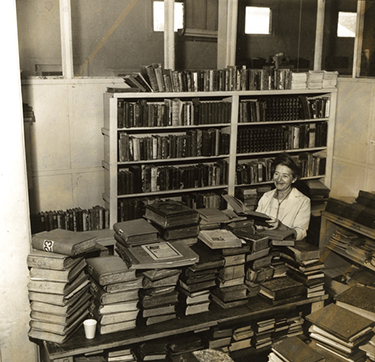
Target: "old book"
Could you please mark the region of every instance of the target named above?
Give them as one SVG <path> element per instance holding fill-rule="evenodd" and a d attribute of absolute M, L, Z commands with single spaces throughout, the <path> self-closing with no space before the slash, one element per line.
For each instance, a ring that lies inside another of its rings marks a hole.
<path fill-rule="evenodd" d="M 142 293 L 144 291 L 140 291 L 140 302 L 143 308 L 154 308 L 158 306 L 173 304 L 177 304 L 178 302 L 178 292 L 174 291 L 165 294 L 157 295 L 149 295 Z"/>
<path fill-rule="evenodd" d="M 64 270 L 55 270 L 32 267 L 29 272 L 29 276 L 31 280 L 49 281 L 58 282 L 64 282 L 68 283 L 74 280 L 78 275 L 82 271 L 86 265 L 86 260 L 82 258 L 79 260 L 77 260 L 76 264 L 73 264 L 68 268 Z"/>
<path fill-rule="evenodd" d="M 32 247 L 38 250 L 72 256 L 78 255 L 96 246 L 96 242 L 97 238 L 82 233 L 69 230 L 61 229 L 56 229 L 49 231 L 45 231 L 32 235 Z"/>
<path fill-rule="evenodd" d="M 136 327 L 136 320 L 131 320 L 129 321 L 128 321 L 116 323 L 104 325 L 98 325 L 98 329 L 100 334 L 102 335 L 116 332 L 121 331 L 133 329 Z"/>
<path fill-rule="evenodd" d="M 167 342 L 162 340 L 163 341 L 149 341 L 145 342 L 138 346 L 137 351 L 139 356 L 142 361 L 156 360 L 156 361 L 160 360 L 165 360 L 167 356 Z"/>
<path fill-rule="evenodd" d="M 375 321 L 375 306 L 373 302 L 375 297 L 375 289 L 370 287 L 362 286 L 357 286 L 353 286 L 338 295 L 336 299 L 336 304 L 339 306 L 373 321 Z"/>
<path fill-rule="evenodd" d="M 237 255 L 233 255 L 223 256 L 225 261 L 224 267 L 231 266 L 242 264 L 244 264 L 246 260 L 245 254 L 235 254 Z"/>
<path fill-rule="evenodd" d="M 218 277 L 216 280 L 216 284 L 218 288 L 223 288 L 231 286 L 243 285 L 245 282 L 245 278 L 243 277 L 236 278 L 225 280 L 220 280 L 222 279 Z"/>
<path fill-rule="evenodd" d="M 154 269 L 175 268 L 194 264 L 199 261 L 198 255 L 188 246 L 177 240 L 172 243 L 168 242 L 162 242 L 137 246 L 130 248 L 121 247 L 121 245 L 116 244 L 117 247 L 121 256 L 127 263 L 130 269 Z"/>
<path fill-rule="evenodd" d="M 295 258 L 296 261 L 300 262 L 315 259 L 319 259 L 320 257 L 320 248 L 309 243 L 305 240 L 301 240 L 301 241 L 296 242 L 294 246 L 288 246 L 285 250 L 284 252 L 289 255 Z"/>
<path fill-rule="evenodd" d="M 324 356 L 319 353 L 300 339 L 301 338 L 295 337 L 290 337 L 273 343 L 271 350 L 284 361 L 293 362 L 297 362 L 301 361 L 308 362 L 324 362 L 325 360 Z"/>
<path fill-rule="evenodd" d="M 229 351 L 233 352 L 236 351 L 249 348 L 252 347 L 252 338 L 248 338 L 238 341 L 233 341 L 229 346 Z"/>
<path fill-rule="evenodd" d="M 189 284 L 184 283 L 182 280 L 179 280 L 179 286 L 187 291 L 191 293 L 209 289 L 216 286 L 216 283 L 214 279 L 210 280 L 197 283 Z"/>
<path fill-rule="evenodd" d="M 372 329 L 374 325 L 374 321 L 368 319 L 335 304 L 332 303 L 306 316 L 306 320 L 324 330 L 332 334 L 336 337 L 344 341 L 349 342 L 354 340 L 363 334 L 365 330 Z"/>
<path fill-rule="evenodd" d="M 45 301 L 31 300 L 30 307 L 31 311 L 40 312 L 49 314 L 53 314 L 61 316 L 68 317 L 82 304 L 91 298 L 93 296 L 89 292 L 89 285 L 88 285 L 73 296 L 69 299 L 65 305 L 60 305 L 48 303 Z M 43 294 L 42 297 L 46 295 Z"/>
<path fill-rule="evenodd" d="M 257 259 L 268 255 L 270 250 L 270 247 L 263 249 L 246 255 L 246 261 L 250 261 L 255 260 Z"/>
<path fill-rule="evenodd" d="M 136 279 L 118 283 L 110 284 L 102 286 L 105 292 L 112 293 L 123 291 L 138 289 L 142 288 L 143 282 L 143 278 L 141 277 L 137 277 Z"/>
<path fill-rule="evenodd" d="M 145 218 L 150 220 L 156 224 L 163 228 L 168 228 L 182 226 L 187 225 L 198 224 L 199 220 L 199 213 L 180 202 L 172 200 L 168 200 L 164 201 L 160 201 L 146 206 L 145 214 Z"/>
<path fill-rule="evenodd" d="M 122 312 L 133 311 L 138 309 L 138 305 L 139 301 L 138 298 L 129 301 L 110 304 L 102 304 L 101 305 L 99 301 L 93 301 L 98 303 L 98 310 L 99 314 L 103 315 L 105 314 L 109 314 Z"/>
<path fill-rule="evenodd" d="M 209 308 L 211 301 L 206 301 L 204 302 L 187 305 L 179 309 L 181 314 L 186 316 L 188 315 L 192 315 L 200 313 L 209 311 Z"/>
<path fill-rule="evenodd" d="M 88 284 L 88 276 L 82 271 L 73 281 L 69 282 L 59 282 L 40 280 L 31 280 L 27 285 L 29 291 L 49 294 L 53 294 L 62 295 L 67 299 L 72 293 L 72 295 L 77 292 L 87 284 Z"/>
<path fill-rule="evenodd" d="M 83 303 L 77 304 L 72 313 L 68 315 L 60 315 L 37 311 L 32 310 L 30 314 L 31 320 L 33 320 L 65 326 L 65 327 L 70 325 L 83 313 L 89 308 L 91 302 L 88 297 Z"/>
<path fill-rule="evenodd" d="M 165 305 L 152 308 L 144 309 L 142 311 L 142 315 L 144 318 L 149 317 L 155 316 L 168 314 L 172 314 L 176 312 L 176 304 L 168 304 L 170 305 Z"/>
<path fill-rule="evenodd" d="M 263 282 L 260 286 L 260 293 L 273 300 L 280 300 L 289 297 L 300 296 L 306 293 L 306 289 L 303 284 L 287 276 L 284 277 L 273 279 Z"/>
<path fill-rule="evenodd" d="M 247 304 L 248 303 L 248 299 L 243 299 L 226 302 L 225 302 L 217 296 L 213 294 L 212 295 L 212 301 L 219 305 L 220 307 L 224 309 L 231 308 Z"/>
<path fill-rule="evenodd" d="M 216 273 L 201 273 L 197 272 L 195 275 L 191 275 L 187 276 L 186 274 L 182 274 L 180 277 L 180 280 L 184 282 L 184 283 L 188 285 L 192 284 L 199 283 L 207 281 L 216 279 Z"/>
<path fill-rule="evenodd" d="M 199 233 L 198 238 L 208 246 L 212 249 L 233 248 L 242 247 L 242 241 L 230 231 L 226 229 L 216 229 L 214 230 L 201 230 Z"/>
<path fill-rule="evenodd" d="M 245 277 L 245 268 L 244 264 L 239 264 L 241 265 L 236 265 L 225 267 L 224 267 L 219 270 L 218 277 L 221 281 L 224 281 L 232 279 L 236 279 L 241 277 Z"/>
<path fill-rule="evenodd" d="M 148 317 L 145 322 L 147 326 L 163 322 L 174 319 L 178 318 L 177 317 L 176 313 L 172 313 L 170 314 L 160 315 L 156 316 Z"/>
<path fill-rule="evenodd" d="M 58 344 L 62 344 L 63 343 L 72 335 L 74 331 L 63 335 L 50 332 L 38 329 L 31 327 L 28 333 L 29 337 L 45 341 L 53 342 Z M 79 327 L 78 325 L 77 328 Z"/>
<path fill-rule="evenodd" d="M 224 302 L 229 302 L 242 299 L 247 299 L 247 287 L 244 285 L 237 285 L 239 286 L 234 286 L 222 288 L 217 288 L 213 289 L 212 293 L 218 297 Z"/>
<path fill-rule="evenodd" d="M 199 241 L 194 245 L 190 247 L 199 257 L 199 261 L 188 267 L 188 269 L 194 272 L 202 271 L 220 267 L 224 266 L 225 260 L 220 254 L 216 253 L 204 243 Z"/>
<path fill-rule="evenodd" d="M 172 240 L 186 238 L 197 237 L 200 229 L 198 224 L 191 224 L 193 225 L 188 225 L 175 227 L 165 228 L 158 228 L 161 238 L 165 240 Z"/>
<path fill-rule="evenodd" d="M 92 304 L 90 309 L 89 310 L 89 311 L 93 318 L 97 320 L 100 325 L 105 325 L 109 324 L 118 323 L 135 320 L 137 317 L 139 313 L 139 309 L 128 311 L 112 313 L 104 314 L 99 314 L 98 309 Z"/>
<path fill-rule="evenodd" d="M 105 292 L 103 288 L 93 280 L 92 279 L 90 286 L 90 290 L 94 297 L 99 300 L 101 304 L 109 304 L 123 302 L 131 301 L 137 299 L 138 299 L 138 293 L 139 289 L 129 290 L 118 292 L 113 293 L 109 293 Z"/>
<path fill-rule="evenodd" d="M 177 290 L 179 293 L 179 299 L 183 304 L 188 305 L 193 304 L 210 301 L 210 296 L 211 294 L 209 290 L 205 290 L 200 292 L 197 292 L 195 295 L 188 292 L 182 288 L 178 286 Z"/>
<path fill-rule="evenodd" d="M 152 224 L 143 218 L 139 218 L 137 219 L 124 221 L 113 224 L 113 229 L 118 236 L 123 240 L 126 245 L 138 245 L 157 241 L 158 231 Z"/>
<path fill-rule="evenodd" d="M 145 277 L 144 279 L 143 277 L 143 288 L 147 289 L 148 288 L 155 288 L 163 286 L 175 286 L 177 283 L 180 276 L 179 274 L 175 274 L 164 278 L 153 281 Z"/>
<path fill-rule="evenodd" d="M 81 259 L 80 257 L 74 258 L 67 255 L 49 252 L 38 250 L 31 252 L 27 257 L 27 264 L 29 268 L 33 267 L 54 270 L 64 270 L 69 269 L 73 265 L 79 262 Z"/>
<path fill-rule="evenodd" d="M 268 230 L 262 230 L 260 233 L 260 235 L 267 236 L 269 239 L 274 240 L 279 240 L 279 241 L 283 240 L 287 240 L 292 238 L 294 234 L 294 231 L 289 229 L 287 230 L 274 229 L 270 229 Z"/>
<path fill-rule="evenodd" d="M 181 273 L 181 269 L 149 269 L 151 270 L 146 270 L 141 273 L 144 277 L 148 278 L 151 281 L 156 281 L 160 279 L 163 279 L 170 276 L 175 275 L 180 275 Z"/>
<path fill-rule="evenodd" d="M 88 273 L 97 281 L 99 285 L 104 286 L 104 285 L 122 282 L 136 279 L 135 270 L 130 270 L 127 265 L 122 258 L 116 255 L 111 255 L 111 256 L 92 258 L 87 259 Z"/>

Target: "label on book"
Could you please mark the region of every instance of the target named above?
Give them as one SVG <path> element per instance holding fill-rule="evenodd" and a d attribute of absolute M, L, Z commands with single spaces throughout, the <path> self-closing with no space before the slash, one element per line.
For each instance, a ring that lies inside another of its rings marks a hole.
<path fill-rule="evenodd" d="M 166 243 L 157 243 L 145 245 L 142 245 L 142 247 L 150 256 L 153 260 L 164 260 L 183 256 L 181 253 L 168 242 L 164 242 Z"/>
<path fill-rule="evenodd" d="M 42 247 L 44 251 L 50 252 L 54 252 L 53 245 L 54 247 L 54 241 L 52 240 L 45 239 L 44 241 L 43 239 Z"/>

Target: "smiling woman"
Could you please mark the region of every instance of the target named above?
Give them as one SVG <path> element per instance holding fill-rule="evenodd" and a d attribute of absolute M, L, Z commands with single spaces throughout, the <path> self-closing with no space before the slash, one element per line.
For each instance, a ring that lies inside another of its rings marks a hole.
<path fill-rule="evenodd" d="M 292 157 L 285 152 L 275 158 L 273 165 L 275 170 L 273 176 L 273 180 L 275 189 L 265 193 L 259 201 L 258 207 L 256 211 L 264 213 L 273 218 L 269 222 L 271 229 L 281 229 L 279 230 L 293 229 L 296 240 L 301 240 L 306 237 L 310 220 L 311 210 L 310 199 L 293 186 L 299 176 L 299 170 L 298 166 Z"/>

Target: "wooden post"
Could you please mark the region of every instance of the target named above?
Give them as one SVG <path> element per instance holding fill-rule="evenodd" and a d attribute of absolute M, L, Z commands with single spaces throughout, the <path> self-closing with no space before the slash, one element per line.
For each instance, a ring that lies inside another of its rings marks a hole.
<path fill-rule="evenodd" d="M 354 46 L 353 63 L 352 78 L 356 78 L 360 76 L 361 64 L 362 47 L 363 41 L 364 16 L 365 15 L 366 1 L 362 0 L 358 0 L 357 5 L 357 15 L 356 28 Z"/>
<path fill-rule="evenodd" d="M 321 70 L 322 62 L 323 40 L 324 30 L 324 26 L 325 4 L 325 0 L 317 0 L 317 12 L 316 35 L 315 43 L 314 64 L 314 71 L 319 71 Z"/>
<path fill-rule="evenodd" d="M 174 30 L 174 0 L 165 0 L 164 3 L 164 62 L 164 68 L 175 70 L 175 53 Z"/>
<path fill-rule="evenodd" d="M 63 77 L 66 79 L 71 79 L 74 77 L 73 62 L 72 37 L 71 14 L 71 4 L 70 0 L 59 0 L 60 10 L 60 20 L 61 42 L 62 64 Z"/>

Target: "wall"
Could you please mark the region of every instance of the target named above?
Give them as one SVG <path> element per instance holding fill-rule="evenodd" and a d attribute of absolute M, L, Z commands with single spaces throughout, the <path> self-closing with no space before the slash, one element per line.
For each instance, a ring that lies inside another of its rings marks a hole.
<path fill-rule="evenodd" d="M 14 362 L 25 361 L 30 362 L 37 361 L 36 352 L 36 345 L 28 340 L 27 334 L 30 309 L 27 294 L 28 271 L 25 259 L 30 251 L 30 228 L 28 218 L 28 202 L 26 176 L 22 113 L 22 104 L 20 88 L 20 76 L 18 52 L 15 1 L 0 1 L 0 31 L 7 36 L 2 36 L 2 52 L 7 56 L 1 58 L 2 75 L 3 89 L 0 105 L 2 112 L 2 140 L 0 147 L 1 170 L 0 175 L 0 198 L 1 202 L 0 215 L 0 322 L 0 361 L 7 362 Z"/>
<path fill-rule="evenodd" d="M 331 197 L 344 196 L 353 197 L 357 196 L 360 189 L 371 191 L 375 191 L 375 120 L 375 79 L 361 79 L 339 78 L 338 89 L 338 97 L 336 123 L 333 157 L 333 165 L 332 186 Z"/>

